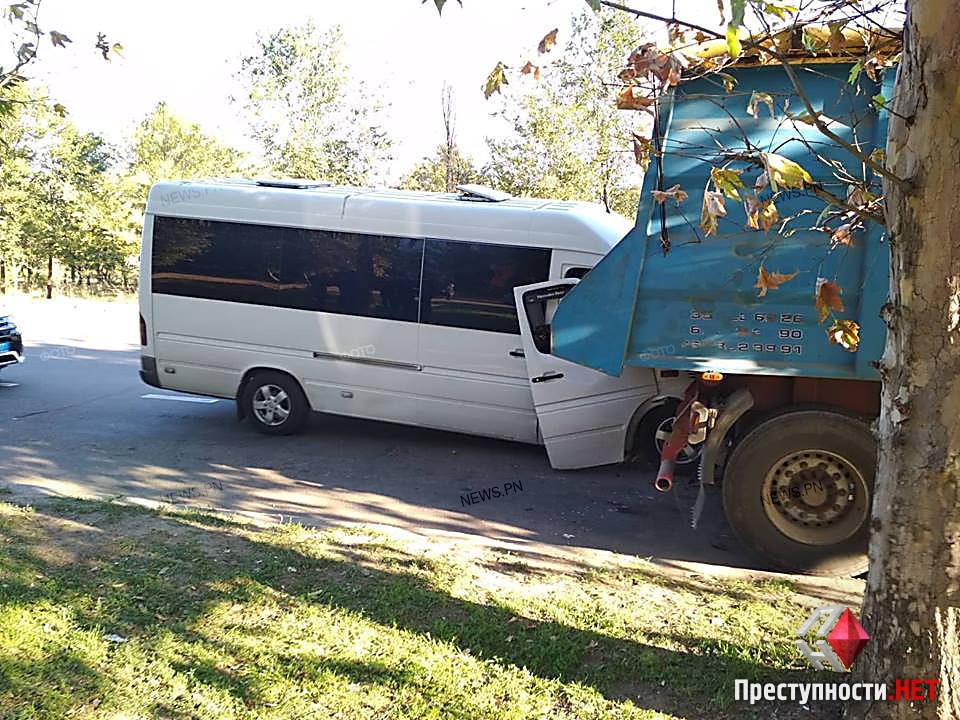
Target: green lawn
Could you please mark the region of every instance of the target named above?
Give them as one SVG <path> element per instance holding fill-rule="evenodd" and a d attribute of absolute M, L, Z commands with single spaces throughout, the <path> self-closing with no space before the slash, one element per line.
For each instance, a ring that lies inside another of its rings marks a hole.
<path fill-rule="evenodd" d="M 391 539 L 368 531 L 317 531 L 291 525 L 265 530 L 200 514 L 167 514 L 113 504 L 62 500 L 28 509 L 0 502 L 0 719 L 111 718 L 455 718 L 771 718 L 771 708 L 732 706 L 734 678 L 770 680 L 809 678 L 793 646 L 792 633 L 808 612 L 788 583 L 777 581 L 748 584 L 681 576 L 666 578 L 642 560 L 625 557 L 617 568 L 549 571 L 497 550 L 459 549 L 450 542 Z M 779 710 L 776 717 L 812 717 Z"/>

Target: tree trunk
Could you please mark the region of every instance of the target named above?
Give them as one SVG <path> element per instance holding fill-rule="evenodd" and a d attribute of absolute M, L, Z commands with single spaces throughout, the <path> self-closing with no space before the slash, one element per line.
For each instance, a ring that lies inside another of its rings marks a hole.
<path fill-rule="evenodd" d="M 937 0 L 911 1 L 887 147 L 887 167 L 913 184 L 908 191 L 887 182 L 887 222 L 891 245 L 891 296 L 886 311 L 888 333 L 882 367 L 884 382 L 879 431 L 880 457 L 873 511 L 870 562 L 862 624 L 871 638 L 855 667 L 859 680 L 885 683 L 892 694 L 895 680 L 909 678 L 937 679 L 936 700 L 901 700 L 850 704 L 847 718 L 960 718 L 960 202 L 960 14 L 954 4 Z"/>
<path fill-rule="evenodd" d="M 0 260 L 0 294 L 5 294 L 6 290 L 6 263 Z"/>
<path fill-rule="evenodd" d="M 53 256 L 48 254 L 47 265 L 46 296 L 46 299 L 52 299 L 53 277 Z"/>

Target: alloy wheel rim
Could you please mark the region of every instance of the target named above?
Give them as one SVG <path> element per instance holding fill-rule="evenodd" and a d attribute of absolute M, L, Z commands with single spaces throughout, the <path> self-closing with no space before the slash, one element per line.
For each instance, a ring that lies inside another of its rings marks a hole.
<path fill-rule="evenodd" d="M 273 384 L 266 384 L 257 388 L 253 396 L 252 407 L 259 421 L 268 426 L 275 427 L 283 424 L 289 417 L 292 410 L 289 395 L 280 387 Z"/>
<path fill-rule="evenodd" d="M 664 447 L 669 440 L 673 428 L 674 418 L 670 417 L 663 420 L 658 426 L 654 435 L 654 444 L 659 457 Z M 699 460 L 700 452 L 700 447 L 691 445 L 687 442 L 679 452 L 676 458 L 677 465 L 687 465 Z"/>

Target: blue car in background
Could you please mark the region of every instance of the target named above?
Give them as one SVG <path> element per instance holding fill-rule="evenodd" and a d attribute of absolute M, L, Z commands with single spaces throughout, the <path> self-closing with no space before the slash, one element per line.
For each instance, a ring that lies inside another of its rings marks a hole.
<path fill-rule="evenodd" d="M 21 334 L 17 326 L 9 316 L 0 315 L 0 369 L 10 365 L 22 363 L 25 359 Z"/>

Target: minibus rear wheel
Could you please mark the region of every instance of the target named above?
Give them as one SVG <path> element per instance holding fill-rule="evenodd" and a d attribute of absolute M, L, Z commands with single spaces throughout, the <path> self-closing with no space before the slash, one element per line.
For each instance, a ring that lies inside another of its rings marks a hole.
<path fill-rule="evenodd" d="M 300 431 L 308 419 L 310 410 L 308 402 L 299 384 L 292 378 L 284 373 L 273 371 L 262 371 L 255 374 L 246 383 L 240 401 L 243 405 L 243 414 L 247 416 L 254 428 L 265 434 L 274 435 L 291 435 Z"/>

